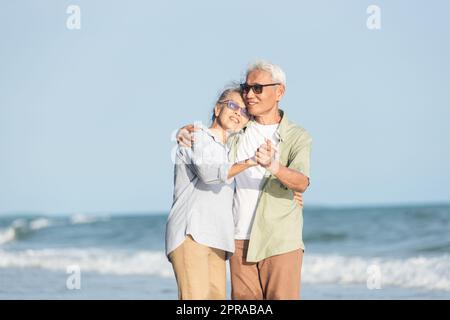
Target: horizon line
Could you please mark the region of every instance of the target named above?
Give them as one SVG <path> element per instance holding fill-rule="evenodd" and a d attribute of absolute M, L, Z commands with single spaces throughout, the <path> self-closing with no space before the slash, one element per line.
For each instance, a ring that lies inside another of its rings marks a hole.
<path fill-rule="evenodd" d="M 133 215 L 150 215 L 167 214 L 170 210 L 170 208 L 166 209 L 147 210 L 99 211 L 83 211 L 79 210 L 71 212 L 55 212 L 32 210 L 16 210 L 0 212 L 0 216 L 25 215 L 42 215 L 71 216 L 75 215 L 98 216 L 110 216 Z M 334 210 L 347 209 L 362 209 L 381 208 L 385 209 L 390 208 L 426 207 L 450 206 L 450 201 L 433 201 L 431 202 L 412 202 L 406 203 L 402 202 L 394 203 L 381 203 L 377 204 L 373 203 L 365 204 L 323 204 L 315 203 L 307 205 L 304 210 L 330 209 Z"/>

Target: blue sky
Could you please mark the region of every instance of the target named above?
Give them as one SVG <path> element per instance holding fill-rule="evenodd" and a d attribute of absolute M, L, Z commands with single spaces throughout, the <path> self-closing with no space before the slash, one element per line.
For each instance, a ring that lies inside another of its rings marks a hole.
<path fill-rule="evenodd" d="M 313 137 L 311 189 L 305 194 L 306 205 L 379 205 L 438 202 L 450 202 L 450 89 L 450 21 L 447 16 L 450 9 L 448 1 L 254 1 L 107 1 L 101 0 L 29 1 L 1 1 L 0 10 L 0 213 L 29 212 L 64 213 L 168 211 L 172 199 L 173 167 L 170 154 L 173 147 L 172 132 L 181 125 L 197 121 L 207 121 L 215 98 L 225 84 L 232 80 L 239 80 L 248 62 L 258 58 L 268 59 L 282 66 L 287 75 L 287 93 L 281 105 L 291 119 L 307 129 Z M 366 8 L 373 3 L 381 8 L 381 30 L 368 30 Z M 78 5 L 81 10 L 81 30 L 69 30 L 66 26 L 68 5 Z"/>

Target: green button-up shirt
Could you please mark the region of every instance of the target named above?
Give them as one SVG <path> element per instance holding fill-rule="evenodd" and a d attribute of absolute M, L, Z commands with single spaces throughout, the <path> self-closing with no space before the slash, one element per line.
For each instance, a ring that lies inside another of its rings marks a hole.
<path fill-rule="evenodd" d="M 293 201 L 293 191 L 284 186 L 274 175 L 267 171 L 262 182 L 250 238 L 248 251 L 246 259 L 249 262 L 257 262 L 269 257 L 299 249 L 305 249 L 302 237 L 303 221 L 302 209 Z M 280 155 L 279 160 L 280 164 L 287 167 L 299 171 L 309 178 L 310 174 L 310 155 L 312 139 L 306 130 L 289 121 L 284 112 L 280 110 L 282 119 L 276 133 L 279 140 L 278 150 Z M 250 121 L 242 131 L 229 139 L 230 148 L 230 160 L 235 161 L 242 136 L 248 126 L 253 125 L 254 121 Z"/>

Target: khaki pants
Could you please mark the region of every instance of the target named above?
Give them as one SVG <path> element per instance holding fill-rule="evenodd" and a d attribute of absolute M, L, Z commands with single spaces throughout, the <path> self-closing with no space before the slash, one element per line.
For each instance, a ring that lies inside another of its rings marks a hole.
<path fill-rule="evenodd" d="M 188 235 L 182 244 L 168 255 L 173 267 L 178 287 L 178 295 L 180 300 L 226 300 L 226 274 L 225 251 L 205 246 L 194 241 L 192 237 Z"/>
<path fill-rule="evenodd" d="M 286 253 L 270 257 L 256 263 L 248 263 L 245 258 L 247 254 L 249 240 L 235 240 L 235 252 L 230 261 L 232 292 L 230 297 L 234 300 L 260 300 L 264 299 L 271 300 L 295 300 L 300 299 L 300 292 L 301 270 L 303 255 L 303 250 L 300 249 Z"/>

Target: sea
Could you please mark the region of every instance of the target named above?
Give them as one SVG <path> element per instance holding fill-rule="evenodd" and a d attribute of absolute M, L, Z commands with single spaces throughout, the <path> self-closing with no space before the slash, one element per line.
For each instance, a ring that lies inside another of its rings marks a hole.
<path fill-rule="evenodd" d="M 127 213 L 121 214 L 93 214 L 51 215 L 28 213 L 0 215 L 0 299 L 145 299 L 156 300 L 177 299 L 177 288 L 173 272 L 164 252 L 164 236 L 167 213 Z M 303 300 L 335 299 L 450 299 L 450 204 L 426 205 L 334 208 L 330 207 L 305 207 L 304 212 L 303 238 L 306 248 L 303 262 L 301 295 Z M 228 284 L 228 299 L 230 294 L 230 285 Z"/>

